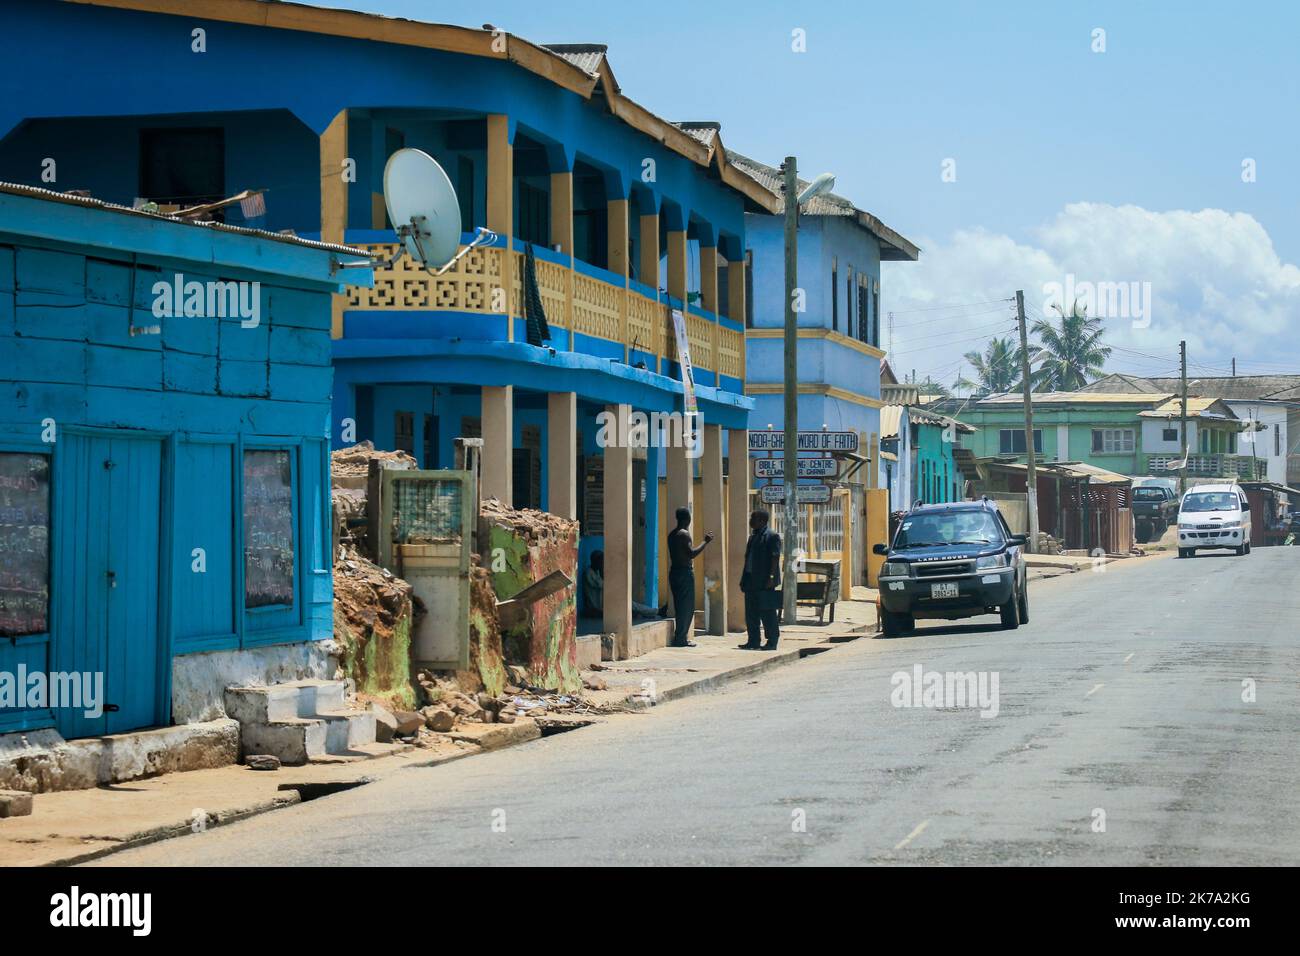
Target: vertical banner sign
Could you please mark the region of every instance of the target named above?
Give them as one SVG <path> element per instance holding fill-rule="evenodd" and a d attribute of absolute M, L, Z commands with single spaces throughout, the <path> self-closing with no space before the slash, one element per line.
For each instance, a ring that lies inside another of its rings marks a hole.
<path fill-rule="evenodd" d="M 689 416 L 695 416 L 698 412 L 696 401 L 694 378 L 687 333 L 685 317 L 680 310 L 673 310 L 672 315 L 678 358 L 684 389 L 684 413 Z"/>
<path fill-rule="evenodd" d="M 49 630 L 48 611 L 49 604 L 50 460 L 47 455 L 31 453 L 1 453 L 0 458 L 0 638 L 44 633 Z"/>
<path fill-rule="evenodd" d="M 244 493 L 245 602 L 247 608 L 294 604 L 294 554 L 292 463 L 289 452 L 274 450 L 245 450 L 243 463 Z"/>

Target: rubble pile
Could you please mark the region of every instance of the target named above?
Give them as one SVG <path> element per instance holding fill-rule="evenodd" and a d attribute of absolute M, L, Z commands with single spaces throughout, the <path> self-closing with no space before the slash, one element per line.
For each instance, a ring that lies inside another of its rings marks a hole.
<path fill-rule="evenodd" d="M 419 707 L 390 710 L 378 705 L 371 705 L 376 714 L 377 737 L 381 742 L 402 741 L 424 748 L 436 747 L 470 724 L 511 724 L 521 719 L 533 719 L 543 730 L 588 725 L 596 715 L 630 711 L 624 706 L 595 705 L 579 694 L 564 694 L 526 685 L 526 670 L 517 664 L 506 668 L 509 681 L 499 694 L 467 691 L 462 683 L 463 675 L 421 669 L 416 676 L 419 692 Z"/>
<path fill-rule="evenodd" d="M 331 476 L 335 478 L 363 478 L 368 476 L 370 460 L 379 460 L 386 467 L 402 469 L 417 469 L 418 464 L 415 458 L 405 451 L 400 450 L 388 452 L 375 450 L 372 442 L 367 440 L 348 447 L 331 451 Z"/>
<path fill-rule="evenodd" d="M 344 673 L 355 681 L 358 693 L 370 699 L 388 702 L 394 706 L 411 706 L 415 699 L 409 676 L 410 635 L 416 609 L 409 584 L 366 558 L 353 546 L 346 543 L 340 546 L 334 565 L 334 636 L 342 649 L 340 663 Z"/>

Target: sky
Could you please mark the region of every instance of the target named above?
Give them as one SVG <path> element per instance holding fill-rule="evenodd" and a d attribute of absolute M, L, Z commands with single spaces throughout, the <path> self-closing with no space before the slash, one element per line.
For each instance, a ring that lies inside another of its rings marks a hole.
<path fill-rule="evenodd" d="M 667 119 L 718 120 L 726 146 L 774 165 L 793 153 L 803 175 L 833 171 L 837 191 L 921 247 L 918 263 L 884 263 L 881 280 L 886 344 L 896 371 L 949 383 L 969 368 L 961 356 L 1014 327 L 1013 293 L 1022 288 L 1031 324 L 1069 294 L 1103 316 L 1113 353 L 1106 369 L 1152 375 L 1177 374 L 1179 340 L 1187 340 L 1191 374 L 1237 374 L 1300 373 L 1300 91 L 1300 4 L 1278 0 L 1240 5 L 1203 2 L 996 2 L 712 2 L 659 0 L 655 4 L 478 0 L 472 6 L 402 0 L 315 0 L 331 5 L 429 21 L 493 26 L 537 42 L 604 42 L 623 89 L 633 99 Z"/>

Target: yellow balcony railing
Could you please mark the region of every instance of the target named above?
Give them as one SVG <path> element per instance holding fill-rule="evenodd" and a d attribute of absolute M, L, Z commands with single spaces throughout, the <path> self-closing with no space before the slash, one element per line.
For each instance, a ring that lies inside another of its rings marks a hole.
<path fill-rule="evenodd" d="M 347 286 L 347 309 L 358 311 L 452 311 L 501 316 L 508 282 L 511 315 L 517 319 L 523 315 L 522 281 L 524 253 L 495 247 L 482 247 L 471 251 L 440 277 L 424 271 L 407 255 L 389 267 L 375 270 L 373 288 Z M 538 288 L 549 324 L 556 328 L 625 345 L 631 349 L 676 361 L 677 353 L 672 320 L 663 303 L 626 288 L 537 256 L 535 262 Z M 744 379 L 744 333 L 688 311 L 686 325 L 692 360 L 696 367 L 738 379 Z M 365 244 L 360 247 L 387 258 L 397 253 L 396 244 Z M 506 277 L 507 254 L 510 274 Z"/>

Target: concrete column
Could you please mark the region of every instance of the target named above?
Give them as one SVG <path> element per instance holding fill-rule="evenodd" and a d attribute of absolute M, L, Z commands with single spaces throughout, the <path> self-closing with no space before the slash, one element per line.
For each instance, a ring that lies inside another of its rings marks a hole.
<path fill-rule="evenodd" d="M 481 403 L 481 429 L 484 443 L 482 452 L 480 494 L 481 498 L 495 497 L 508 506 L 512 505 L 513 445 L 513 385 L 496 387 L 483 385 Z"/>
<path fill-rule="evenodd" d="M 502 289 L 507 341 L 514 341 L 513 301 L 513 258 L 511 237 L 513 232 L 513 148 L 510 141 L 508 116 L 494 113 L 486 118 L 487 138 L 486 226 L 506 240 L 503 256 Z"/>
<path fill-rule="evenodd" d="M 319 138 L 320 208 L 321 241 L 343 244 L 347 221 L 348 185 L 344 178 L 344 163 L 348 154 L 348 110 L 342 110 L 334 118 Z M 347 297 L 337 293 L 332 296 L 331 337 L 337 339 L 343 336 L 343 314 Z"/>
<path fill-rule="evenodd" d="M 627 198 L 607 201 L 607 258 L 608 270 L 627 279 L 629 273 L 629 211 Z"/>
<path fill-rule="evenodd" d="M 690 509 L 694 516 L 693 497 L 693 459 L 688 456 L 688 449 L 680 446 L 671 446 L 664 449 L 667 461 L 667 502 L 666 527 L 670 529 L 675 526 L 677 509 L 684 506 Z"/>
<path fill-rule="evenodd" d="M 573 392 L 553 392 L 548 394 L 547 448 L 547 512 L 574 520 L 577 516 L 578 477 L 576 471 L 577 395 Z"/>
<path fill-rule="evenodd" d="M 700 245 L 700 280 L 701 306 L 707 311 L 717 314 L 719 305 L 718 296 L 718 264 L 717 247 Z"/>
<path fill-rule="evenodd" d="M 667 234 L 668 280 L 667 284 L 668 294 L 682 303 L 681 307 L 685 310 L 687 273 L 687 232 L 683 231 L 671 231 Z"/>
<path fill-rule="evenodd" d="M 559 245 L 561 252 L 568 256 L 574 255 L 573 234 L 573 175 L 571 171 L 551 173 L 550 180 L 551 189 L 550 200 L 550 240 L 552 245 Z"/>
<path fill-rule="evenodd" d="M 658 213 L 640 216 L 639 231 L 639 258 L 638 281 L 656 290 L 660 287 L 659 262 L 659 218 Z"/>
<path fill-rule="evenodd" d="M 604 547 L 605 557 L 603 630 L 614 635 L 614 659 L 626 659 L 628 655 L 632 621 L 632 450 L 627 443 L 615 442 L 604 447 Z M 630 414 L 630 406 L 611 405 L 606 409 L 621 422 Z"/>
<path fill-rule="evenodd" d="M 727 582 L 728 558 L 728 542 L 725 534 L 722 439 L 721 426 L 705 424 L 703 428 L 703 452 L 701 462 L 701 498 L 697 534 L 713 532 L 716 538 L 703 553 L 706 604 L 707 608 L 706 623 L 707 634 L 724 635 L 727 629 L 727 611 L 730 597 Z"/>
<path fill-rule="evenodd" d="M 650 442 L 646 450 L 646 495 L 644 507 L 645 529 L 645 604 L 659 608 L 666 598 L 666 591 L 661 592 L 659 577 L 659 558 L 666 534 L 663 520 L 659 513 L 659 478 L 662 450 L 656 442 Z M 664 600 L 659 596 L 664 593 Z M 640 492 L 634 489 L 634 494 Z"/>
<path fill-rule="evenodd" d="M 487 137 L 487 179 L 486 183 L 487 201 L 487 227 L 502 236 L 509 237 L 513 231 L 513 148 L 509 138 L 508 117 L 502 114 L 494 114 L 486 117 Z"/>
<path fill-rule="evenodd" d="M 726 506 L 727 514 L 725 546 L 727 553 L 727 619 L 729 631 L 745 630 L 743 596 L 740 590 L 740 578 L 744 569 L 744 555 L 748 537 L 750 472 L 746 429 L 728 429 L 728 448 L 729 468 Z"/>
<path fill-rule="evenodd" d="M 746 291 L 745 262 L 743 258 L 737 261 L 728 262 L 727 270 L 729 318 L 743 325 L 745 324 L 746 308 Z"/>

